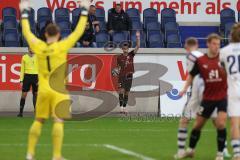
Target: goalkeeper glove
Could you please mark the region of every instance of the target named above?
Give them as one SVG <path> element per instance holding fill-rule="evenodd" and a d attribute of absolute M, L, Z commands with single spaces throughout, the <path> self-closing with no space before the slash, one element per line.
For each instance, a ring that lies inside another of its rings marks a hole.
<path fill-rule="evenodd" d="M 29 0 L 21 0 L 20 5 L 19 3 L 19 8 L 21 12 L 22 18 L 28 18 L 28 13 L 30 10 L 30 4 Z"/>

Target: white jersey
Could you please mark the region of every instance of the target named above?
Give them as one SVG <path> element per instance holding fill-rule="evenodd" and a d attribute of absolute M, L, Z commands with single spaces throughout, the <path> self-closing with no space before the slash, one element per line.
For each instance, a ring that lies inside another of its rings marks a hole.
<path fill-rule="evenodd" d="M 222 64 L 223 64 L 225 68 L 227 73 L 228 87 L 228 95 L 231 97 L 236 98 L 240 98 L 240 43 L 230 43 L 230 44 L 222 49 L 221 48 L 220 55 L 220 60 Z"/>
<path fill-rule="evenodd" d="M 187 71 L 190 72 L 193 68 L 195 64 L 197 59 L 205 54 L 199 51 L 193 51 L 187 55 Z"/>

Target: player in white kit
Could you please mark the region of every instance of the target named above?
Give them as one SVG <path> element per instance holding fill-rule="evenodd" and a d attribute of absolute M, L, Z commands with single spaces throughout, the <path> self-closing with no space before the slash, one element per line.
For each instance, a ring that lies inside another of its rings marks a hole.
<path fill-rule="evenodd" d="M 176 154 L 174 156 L 175 159 L 182 159 L 185 153 L 185 147 L 187 139 L 188 133 L 187 134 L 188 125 L 191 119 L 196 117 L 196 115 L 200 108 L 200 102 L 202 101 L 202 97 L 204 89 L 204 82 L 202 78 L 198 75 L 194 78 L 191 88 L 191 95 L 184 107 L 182 115 L 179 122 L 178 135 L 177 134 L 178 140 L 178 150 Z M 188 53 L 187 58 L 187 71 L 191 71 L 197 59 L 198 58 L 204 55 L 204 53 L 197 51 L 198 49 L 198 40 L 195 38 L 191 37 L 186 40 L 185 44 L 185 48 Z M 214 125 L 215 125 L 214 119 L 215 119 L 217 115 L 217 111 L 214 111 L 214 112 L 211 117 L 212 117 Z M 230 157 L 230 154 L 229 154 L 227 149 L 225 147 L 224 152 L 224 156 L 226 157 Z"/>
<path fill-rule="evenodd" d="M 227 73 L 228 89 L 228 114 L 230 118 L 231 124 L 231 144 L 233 148 L 233 160 L 240 160 L 240 24 L 238 23 L 233 26 L 231 33 L 231 40 L 230 44 L 223 48 L 220 52 L 220 60 L 222 64 L 225 68 Z"/>

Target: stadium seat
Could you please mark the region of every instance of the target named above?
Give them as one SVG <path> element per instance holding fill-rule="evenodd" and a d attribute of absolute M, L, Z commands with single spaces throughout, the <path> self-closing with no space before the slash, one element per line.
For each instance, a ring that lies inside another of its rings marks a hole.
<path fill-rule="evenodd" d="M 230 41 L 227 39 L 231 38 L 229 36 L 231 32 L 231 30 L 233 26 L 235 23 L 229 22 L 230 23 L 226 23 L 224 29 L 224 33 L 225 43 L 228 43 Z"/>
<path fill-rule="evenodd" d="M 5 47 L 20 47 L 19 35 L 17 29 L 10 29 L 12 30 L 7 30 L 5 31 L 3 36 L 4 44 Z"/>
<path fill-rule="evenodd" d="M 63 39 L 69 36 L 71 33 L 72 32 L 71 29 L 63 29 L 65 30 L 61 30 L 61 38 Z"/>
<path fill-rule="evenodd" d="M 169 22 L 176 22 L 176 14 L 175 10 L 168 8 L 166 8 L 162 10 L 161 13 L 161 26 L 162 30 L 165 30 L 165 24 Z"/>
<path fill-rule="evenodd" d="M 5 18 L 3 22 L 3 30 L 10 29 L 14 29 L 12 28 L 17 29 L 18 29 L 18 23 L 16 19 L 16 17 L 12 16 L 9 16 L 5 17 Z"/>
<path fill-rule="evenodd" d="M 179 26 L 176 22 L 169 22 L 165 24 L 165 33 L 164 31 L 165 41 L 166 41 L 168 35 L 175 34 L 179 34 L 180 33 Z"/>
<path fill-rule="evenodd" d="M 146 25 L 151 22 L 158 22 L 158 14 L 156 9 L 150 8 L 148 8 L 144 10 L 143 13 L 143 20 L 144 28 L 146 28 Z"/>
<path fill-rule="evenodd" d="M 143 27 L 141 22 L 139 21 L 132 21 L 132 30 L 143 30 Z"/>
<path fill-rule="evenodd" d="M 161 34 L 162 33 L 157 33 L 159 34 L 154 34 L 150 35 L 148 43 L 148 47 L 151 48 L 163 48 L 164 47 L 163 38 Z"/>
<path fill-rule="evenodd" d="M 124 41 L 127 41 L 128 39 L 128 32 L 122 31 L 124 32 L 114 32 L 112 35 L 113 42 L 120 43 Z"/>
<path fill-rule="evenodd" d="M 29 20 L 32 25 L 34 23 L 35 25 L 35 10 L 32 8 L 31 7 L 29 14 Z"/>
<path fill-rule="evenodd" d="M 0 47 L 3 47 L 3 42 L 2 39 L 3 41 L 2 32 L 0 32 L 0 33 Z"/>
<path fill-rule="evenodd" d="M 97 18 L 98 21 L 104 21 L 105 23 L 105 10 L 102 8 L 96 8 L 96 14 L 95 14 Z"/>
<path fill-rule="evenodd" d="M 67 21 L 61 21 L 57 23 L 59 27 L 61 30 L 62 32 L 62 30 L 71 29 L 71 23 Z"/>
<path fill-rule="evenodd" d="M 28 47 L 28 44 L 25 38 L 22 36 L 21 41 L 22 39 L 22 47 Z"/>
<path fill-rule="evenodd" d="M 140 47 L 142 48 L 146 48 L 146 36 L 142 30 L 140 33 Z M 136 45 L 136 31 L 132 31 L 130 37 L 130 39 L 132 43 L 132 47 L 135 47 Z"/>
<path fill-rule="evenodd" d="M 182 44 L 179 42 L 177 43 L 167 43 L 167 48 L 182 48 Z"/>
<path fill-rule="evenodd" d="M 52 21 L 52 13 L 50 9 L 46 7 L 41 7 L 43 8 L 39 8 L 37 12 L 37 23 L 39 23 L 43 21 Z"/>
<path fill-rule="evenodd" d="M 3 20 L 5 16 L 13 16 L 17 17 L 17 12 L 15 8 L 9 7 L 5 7 L 7 8 L 3 8 L 2 10 L 2 14 Z"/>
<path fill-rule="evenodd" d="M 148 23 L 146 27 L 146 30 L 159 30 L 160 32 L 161 28 L 161 27 L 159 23 L 157 22 L 150 22 L 152 23 Z"/>
<path fill-rule="evenodd" d="M 55 10 L 55 22 L 57 23 L 62 21 L 66 21 L 70 22 L 70 11 L 66 8 L 59 8 Z"/>
<path fill-rule="evenodd" d="M 79 18 L 81 14 L 81 9 L 79 8 L 75 8 L 72 12 L 72 27 L 74 30 L 78 22 Z"/>
<path fill-rule="evenodd" d="M 162 37 L 162 39 L 164 39 L 163 35 L 160 30 L 147 30 L 146 34 L 147 36 L 147 42 L 148 40 L 149 42 L 151 35 L 158 34 L 156 35 L 160 34 Z"/>
<path fill-rule="evenodd" d="M 140 18 L 140 14 L 138 9 L 134 8 L 130 8 L 126 10 L 126 12 L 132 21 L 135 21 L 140 22 L 141 21 Z"/>
<path fill-rule="evenodd" d="M 100 32 L 96 34 L 96 39 L 97 47 L 100 48 L 104 47 L 104 46 L 110 39 L 109 34 L 108 36 L 107 32 Z"/>
<path fill-rule="evenodd" d="M 236 21 L 235 15 L 235 11 L 229 8 L 225 9 L 223 9 L 220 13 L 220 24 L 221 22 L 220 27 L 220 31 L 224 32 L 225 24 L 228 23 L 235 23 Z"/>
<path fill-rule="evenodd" d="M 107 31 L 107 26 L 105 21 L 99 21 L 99 26 L 101 31 Z"/>
<path fill-rule="evenodd" d="M 181 41 L 180 35 L 178 34 L 170 34 L 172 35 L 168 35 L 167 38 L 167 43 L 180 43 Z"/>

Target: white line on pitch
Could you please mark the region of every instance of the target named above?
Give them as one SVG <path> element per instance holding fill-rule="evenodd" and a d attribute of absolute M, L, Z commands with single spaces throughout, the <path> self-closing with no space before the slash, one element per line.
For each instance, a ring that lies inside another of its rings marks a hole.
<path fill-rule="evenodd" d="M 130 155 L 138 158 L 142 160 L 156 160 L 152 158 L 146 156 L 132 151 L 122 148 L 112 145 L 108 144 L 103 144 L 103 146 L 112 150 L 114 150 L 124 154 Z"/>

